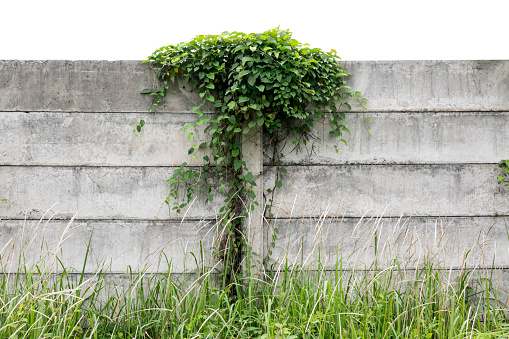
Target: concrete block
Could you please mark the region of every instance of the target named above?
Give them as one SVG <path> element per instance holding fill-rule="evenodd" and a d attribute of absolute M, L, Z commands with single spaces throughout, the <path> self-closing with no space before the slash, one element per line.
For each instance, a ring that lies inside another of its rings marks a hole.
<path fill-rule="evenodd" d="M 48 111 L 71 112 L 147 112 L 152 106 L 151 97 L 147 95 L 140 95 L 140 91 L 146 88 L 158 89 L 163 86 L 155 77 L 155 72 L 140 61 L 92 61 L 88 60 L 74 61 L 54 60 L 36 61 L 8 60 L 0 62 L 0 111 Z M 160 112 L 190 112 L 191 108 L 202 102 L 191 84 L 170 84 L 164 103 L 157 107 Z M 211 106 L 207 105 L 206 109 L 211 111 Z"/>
<path fill-rule="evenodd" d="M 1 265 L 0 269 L 2 273 L 13 273 L 17 271 L 19 260 L 28 265 L 38 265 L 55 273 L 61 272 L 62 268 L 55 259 L 55 254 L 66 268 L 81 272 L 85 264 L 85 273 L 95 273 L 101 270 L 109 274 L 125 274 L 130 266 L 133 272 L 169 272 L 174 273 L 191 272 L 202 267 L 212 267 L 214 263 L 212 256 L 213 241 L 216 234 L 216 226 L 213 221 L 187 222 L 115 220 L 81 220 L 67 221 L 47 220 L 0 220 L 0 235 Z M 88 259 L 85 263 L 85 256 L 89 245 Z M 199 266 L 196 265 L 195 257 L 198 261 Z"/>
<path fill-rule="evenodd" d="M 419 111 L 509 111 L 509 60 L 486 60 L 484 61 L 343 61 L 344 69 L 354 74 L 348 80 L 348 84 L 353 90 L 360 91 L 369 100 L 365 106 L 372 111 L 396 112 Z M 355 104 L 353 110 L 360 110 L 359 105 Z"/>
<path fill-rule="evenodd" d="M 336 138 L 329 135 L 330 128 L 329 124 L 316 123 L 306 144 L 293 144 L 294 138 L 287 141 L 282 153 L 286 155 L 282 159 L 285 164 L 424 164 L 471 163 L 496 163 L 509 157 L 509 127 L 509 112 L 448 112 L 432 113 L 428 112 L 414 113 L 367 113 L 348 113 L 346 119 L 349 123 L 348 127 L 352 134 L 344 134 L 347 145 Z M 368 136 L 367 126 L 371 128 L 372 135 Z M 334 145 L 339 145 L 339 154 L 335 150 Z M 372 120 L 364 120 L 369 116 Z"/>
<path fill-rule="evenodd" d="M 29 113 L 15 112 L 2 112 L 0 116 L 0 152 L 0 165 L 93 166 L 179 166 L 184 162 L 193 165 L 203 164 L 202 153 L 193 160 L 187 152 L 193 144 L 199 144 L 207 139 L 202 127 L 198 129 L 191 128 L 188 132 L 196 132 L 194 139 L 187 141 L 187 133 L 183 132 L 184 126 L 197 120 L 196 114 L 154 113 L 77 113 L 33 112 Z M 145 128 L 136 136 L 129 125 L 132 122 L 138 122 L 143 118 L 146 122 Z"/>
<path fill-rule="evenodd" d="M 172 174 L 175 168 L 165 167 L 58 167 L 6 166 L 0 168 L 0 190 L 7 200 L 0 203 L 0 219 L 38 219 L 57 202 L 52 211 L 58 212 L 58 218 L 67 219 L 76 214 L 79 219 L 141 219 L 168 220 L 174 218 L 215 219 L 223 200 L 218 197 L 211 203 L 205 202 L 209 194 L 201 194 L 189 208 L 189 213 L 185 207 L 180 215 L 173 212 L 164 201 L 169 193 L 169 187 L 166 181 Z"/>
<path fill-rule="evenodd" d="M 381 213 L 385 216 L 490 216 L 497 212 L 501 214 L 509 212 L 509 190 L 499 188 L 493 164 L 444 164 L 442 165 L 351 165 L 323 166 L 287 166 L 288 173 L 282 177 L 283 185 L 276 193 L 274 202 L 279 208 L 279 217 L 318 216 L 325 212 L 336 212 L 349 217 L 358 217 L 364 215 L 377 215 Z M 265 189 L 274 186 L 273 170 L 265 175 Z M 493 194 L 500 191 L 498 195 Z"/>
<path fill-rule="evenodd" d="M 347 218 L 332 214 L 316 218 L 310 218 L 279 220 L 272 220 L 272 227 L 278 229 L 276 245 L 271 258 L 272 263 L 288 261 L 295 265 L 312 267 L 319 262 L 327 269 L 332 270 L 337 266 L 347 270 L 382 269 L 397 264 L 402 269 L 413 269 L 422 267 L 425 259 L 436 264 L 437 268 L 458 270 L 462 268 L 478 269 L 490 267 L 509 268 L 509 241 L 503 217 L 461 217 L 437 218 L 433 217 L 391 218 L 380 217 L 366 218 Z"/>

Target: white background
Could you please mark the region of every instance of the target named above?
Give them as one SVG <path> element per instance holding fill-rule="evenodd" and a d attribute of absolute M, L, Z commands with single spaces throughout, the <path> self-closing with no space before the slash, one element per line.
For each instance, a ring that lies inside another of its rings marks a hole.
<path fill-rule="evenodd" d="M 224 31 L 260 32 L 279 26 L 294 32 L 293 38 L 328 51 L 333 47 L 344 60 L 465 59 L 509 59 L 509 0 L 462 1 L 444 0 L 369 1 L 365 0 L 337 1 L 310 0 L 300 1 L 255 0 L 245 1 L 192 1 L 186 0 L 156 1 L 58 0 L 0 0 L 0 59 L 56 59 L 143 60 L 160 46 L 191 40 L 196 34 L 219 34 Z"/>

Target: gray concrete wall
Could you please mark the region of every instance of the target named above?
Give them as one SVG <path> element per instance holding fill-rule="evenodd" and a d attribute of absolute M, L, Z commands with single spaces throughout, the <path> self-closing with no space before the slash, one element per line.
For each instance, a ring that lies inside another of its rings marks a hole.
<path fill-rule="evenodd" d="M 348 146 L 341 144 L 338 155 L 332 146 L 339 142 L 329 137 L 327 124 L 316 126 L 307 145 L 290 153 L 294 146 L 288 143 L 284 160 L 288 173 L 275 197 L 275 220 L 265 227 L 264 236 L 256 235 L 258 251 L 268 252 L 274 227 L 279 230 L 272 260 L 288 255 L 292 262 L 309 263 L 326 255 L 328 267 L 332 268 L 341 247 L 345 265 L 352 268 L 378 260 L 387 264 L 397 256 L 409 267 L 418 266 L 424 254 L 433 255 L 445 267 L 461 268 L 463 255 L 472 248 L 466 263 L 470 268 L 493 263 L 498 267 L 507 267 L 509 242 L 502 214 L 509 212 L 509 190 L 498 187 L 493 169 L 498 161 L 509 156 L 509 61 L 365 61 L 343 63 L 346 70 L 355 74 L 348 80 L 351 87 L 362 92 L 369 100 L 364 111 L 356 104 L 347 116 L 352 134 L 347 136 Z M 166 255 L 172 258 L 174 273 L 193 268 L 194 259 L 184 253 L 208 252 L 215 234 L 219 204 L 197 199 L 185 215 L 171 214 L 164 200 L 169 190 L 166 181 L 181 163 L 188 160 L 187 151 L 190 145 L 182 131 L 184 126 L 196 118 L 190 109 L 201 101 L 191 87 L 173 86 L 157 114 L 148 113 L 151 98 L 138 94 L 142 89 L 158 87 L 153 71 L 138 61 L 0 61 L 0 200 L 0 232 L 0 249 L 5 253 L 14 253 L 23 247 L 21 230 L 30 238 L 36 235 L 31 248 L 52 248 L 62 234 L 66 234 L 62 252 L 64 263 L 79 267 L 92 231 L 89 273 L 106 263 L 111 272 L 123 273 L 128 265 L 141 268 Z M 141 119 L 148 121 L 143 131 L 137 138 L 128 124 Z M 275 182 L 270 169 L 264 176 L 263 186 L 268 189 Z M 44 218 L 57 219 L 46 224 L 38 221 L 51 208 Z M 75 215 L 76 219 L 69 230 L 65 221 Z M 197 139 L 207 138 L 202 131 L 198 131 Z M 190 164 L 201 165 L 199 156 Z M 261 154 L 261 149 L 252 149 L 250 153 Z M 149 270 L 161 270 L 153 264 Z"/>

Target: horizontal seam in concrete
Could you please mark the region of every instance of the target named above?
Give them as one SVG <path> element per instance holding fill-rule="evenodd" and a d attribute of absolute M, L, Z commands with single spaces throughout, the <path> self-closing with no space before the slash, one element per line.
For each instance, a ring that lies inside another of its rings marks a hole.
<path fill-rule="evenodd" d="M 463 163 L 465 162 L 457 163 L 391 163 L 387 162 L 383 163 L 344 163 L 340 164 L 318 163 L 305 164 L 293 163 L 283 163 L 284 166 L 291 167 L 328 167 L 351 166 L 435 166 L 458 165 L 498 165 L 498 162 L 488 163 Z M 181 167 L 176 165 L 122 165 L 114 164 L 110 165 L 106 164 L 97 165 L 93 164 L 22 164 L 4 164 L 0 163 L 0 167 L 65 167 L 76 168 L 98 168 L 102 167 L 107 168 L 167 168 L 171 169 Z M 200 165 L 195 165 L 193 166 L 185 166 L 188 168 L 200 168 Z M 275 166 L 264 164 L 264 167 L 275 167 Z"/>
<path fill-rule="evenodd" d="M 509 266 L 497 266 L 491 267 L 469 267 L 435 268 L 431 270 L 434 272 L 455 272 L 459 271 L 474 272 L 479 272 L 495 270 L 509 270 Z M 365 272 L 369 273 L 382 272 L 382 269 L 378 270 L 363 268 L 354 269 L 350 268 L 342 268 L 341 270 L 329 269 L 315 270 L 317 269 L 303 269 L 295 270 L 289 269 L 287 272 L 293 273 L 302 271 L 309 272 L 328 272 L 332 273 L 336 272 Z M 195 275 L 200 273 L 189 271 L 187 272 L 154 272 L 145 274 L 149 276 L 154 275 L 163 275 L 167 274 L 174 275 Z M 103 272 L 100 276 L 111 275 L 124 275 L 129 278 L 129 274 L 125 272 L 115 271 L 107 271 L 107 273 Z M 410 268 L 402 268 L 396 271 L 396 273 L 402 273 L 410 271 L 412 272 L 417 270 L 422 271 L 426 269 L 422 268 L 408 267 Z M 0 275 L 16 275 L 20 273 L 0 272 Z M 92 277 L 99 274 L 97 273 L 84 273 L 84 277 L 87 276 Z M 286 271 L 280 270 L 279 271 L 273 270 L 267 270 L 267 272 L 274 273 L 283 273 Z M 210 273 L 207 272 L 200 274 L 200 277 L 211 274 L 214 275 L 220 273 Z M 81 272 L 77 272 L 73 273 L 65 273 L 68 275 L 74 275 L 81 276 Z M 63 273 L 50 273 L 51 276 L 56 275 L 60 275 Z M 135 271 L 133 274 L 138 279 L 139 278 Z M 19 274 L 23 276 L 23 273 Z"/>
<path fill-rule="evenodd" d="M 39 111 L 35 110 L 0 110 L 0 113 L 24 113 L 28 114 L 35 113 L 66 113 L 89 114 L 147 114 L 174 114 L 189 115 L 196 116 L 196 113 L 189 111 L 163 111 L 155 113 L 147 111 L 123 111 L 119 112 L 115 111 L 69 111 L 57 110 L 53 111 L 49 110 L 43 110 Z M 215 113 L 209 112 L 205 112 L 206 115 L 211 115 Z"/>
<path fill-rule="evenodd" d="M 449 114 L 456 113 L 509 113 L 509 109 L 492 110 L 474 109 L 457 110 L 436 109 L 429 110 L 417 109 L 405 109 L 401 110 L 395 109 L 387 110 L 345 111 L 340 111 L 343 113 L 359 113 L 368 114 L 373 113 L 377 114 L 406 113 L 420 113 L 424 114 L 433 113 L 445 113 Z M 34 113 L 70 113 L 93 114 L 143 114 L 147 113 L 152 114 L 174 114 L 191 115 L 196 116 L 196 112 L 186 111 L 159 111 L 155 113 L 147 111 L 89 111 L 55 110 L 0 110 L 0 113 L 28 113 L 26 114 Z M 208 111 L 210 112 L 205 112 L 206 115 L 213 115 L 216 113 Z M 321 112 L 319 113 L 330 114 L 326 112 Z"/>
<path fill-rule="evenodd" d="M 73 219 L 73 223 L 76 222 L 109 222 L 107 221 L 116 222 L 126 222 L 131 223 L 154 222 L 175 223 L 198 222 L 216 222 L 216 219 L 205 219 L 187 218 L 183 220 L 178 218 L 172 219 L 141 219 L 121 218 L 117 219 L 107 218 L 103 219 L 100 218 L 96 219 Z M 0 219 L 0 223 L 8 221 L 16 221 L 39 222 L 64 221 L 70 222 L 70 218 L 61 218 L 56 217 L 49 219 L 40 219 L 16 218 Z"/>
<path fill-rule="evenodd" d="M 498 162 L 494 163 L 463 163 L 465 162 L 459 163 L 391 163 L 385 162 L 387 163 L 355 163 L 333 164 L 323 163 L 301 164 L 297 163 L 293 164 L 294 163 L 290 163 L 284 164 L 288 167 L 328 167 L 351 166 L 435 166 L 458 165 L 498 165 Z"/>
<path fill-rule="evenodd" d="M 506 216 L 500 215 L 449 215 L 445 216 L 441 215 L 421 215 L 385 216 L 381 217 L 373 216 L 337 216 L 327 215 L 325 218 L 326 221 L 332 219 L 359 219 L 361 218 L 365 220 L 376 219 L 404 219 L 427 218 L 441 218 L 445 219 L 454 218 L 498 218 L 502 219 Z M 180 223 L 193 222 L 217 222 L 217 219 L 212 219 L 194 218 L 190 217 L 183 220 L 178 218 L 172 219 L 141 219 L 123 218 L 115 219 L 109 218 L 73 219 L 73 222 L 109 222 L 107 221 L 116 222 L 141 223 L 144 222 Z M 14 218 L 10 218 L 0 219 L 0 223 L 8 221 L 46 222 L 57 221 L 70 221 L 70 218 L 61 218 L 55 217 L 51 219 L 36 219 Z M 305 221 L 308 219 L 313 219 L 324 218 L 320 215 L 315 216 L 311 215 L 306 216 L 296 217 L 283 217 L 275 219 L 265 219 L 269 222 L 280 221 Z"/>
<path fill-rule="evenodd" d="M 508 112 L 508 108 L 500 109 L 490 109 L 488 110 L 480 108 L 476 109 L 452 109 L 450 110 L 442 108 L 438 109 L 428 109 L 430 110 L 424 109 L 394 109 L 390 109 L 380 110 L 372 110 L 368 109 L 366 110 L 362 110 L 340 111 L 347 114 L 350 113 L 362 113 L 366 114 L 373 113 L 382 113 L 386 114 L 395 113 L 406 113 L 404 112 L 413 113 L 441 113 L 439 112 L 446 113 L 474 113 L 478 112 L 482 113 L 487 112 L 485 113 L 494 112 Z"/>
<path fill-rule="evenodd" d="M 472 272 L 479 271 L 479 272 L 487 270 L 509 270 L 509 266 L 497 266 L 481 267 L 475 266 L 477 267 L 465 267 L 439 268 L 435 268 L 431 270 L 435 272 L 441 271 L 443 272 L 454 271 L 468 271 Z M 366 269 L 360 268 L 356 269 L 346 268 L 342 268 L 341 270 L 329 269 L 324 269 L 319 271 L 322 272 L 358 272 L 368 272 L 370 273 L 386 271 L 387 269 L 383 270 L 382 268 L 378 270 L 365 268 Z M 422 271 L 426 268 L 419 268 L 411 267 L 409 268 L 400 268 L 396 273 L 408 271 L 416 271 L 418 270 Z M 301 271 L 310 272 L 318 272 L 318 270 L 308 269 L 304 269 L 300 270 L 295 271 L 297 272 Z M 283 269 L 278 271 L 267 271 L 273 273 L 284 273 Z M 289 269 L 288 272 L 293 272 L 294 270 Z"/>
<path fill-rule="evenodd" d="M 384 216 L 380 217 L 378 216 L 359 216 L 355 217 L 349 216 L 336 216 L 328 215 L 324 218 L 329 219 L 357 219 L 361 218 L 366 220 L 373 219 L 392 219 L 399 218 L 403 219 L 420 218 L 473 218 L 504 218 L 504 215 L 449 215 L 445 216 L 441 215 L 417 215 L 389 216 Z M 281 217 L 276 219 L 274 218 L 267 218 L 267 221 L 290 220 L 301 220 L 311 218 L 317 219 L 321 216 L 305 216 L 303 217 Z"/>

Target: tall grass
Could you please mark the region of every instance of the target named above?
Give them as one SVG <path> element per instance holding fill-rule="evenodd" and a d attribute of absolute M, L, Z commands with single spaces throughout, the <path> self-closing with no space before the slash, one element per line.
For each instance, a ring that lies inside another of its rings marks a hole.
<path fill-rule="evenodd" d="M 315 248 L 314 255 L 300 253 L 301 261 L 294 260 L 287 254 L 272 262 L 269 269 L 261 274 L 247 267 L 241 282 L 221 290 L 217 277 L 217 267 L 206 266 L 205 255 L 196 255 L 196 269 L 177 274 L 172 273 L 172 258 L 161 257 L 157 265 L 167 265 L 160 273 L 148 273 L 147 267 L 137 272 L 128 267 L 122 276 L 109 274 L 106 268 L 91 274 L 86 274 L 89 246 L 85 253 L 82 268 L 65 268 L 58 254 L 72 227 L 72 219 L 64 233 L 49 251 L 40 254 L 34 263 L 26 259 L 36 236 L 32 233 L 14 238 L 1 251 L 0 302 L 0 338 L 288 338 L 509 338 L 508 308 L 501 296 L 494 278 L 504 272 L 489 268 L 470 270 L 464 265 L 458 269 L 445 269 L 433 254 L 424 254 L 412 268 L 396 257 L 392 260 L 370 262 L 346 260 L 348 246 L 340 247 L 333 262 L 324 262 L 319 248 Z M 377 219 L 364 220 L 364 226 L 371 224 L 369 235 L 370 248 L 375 247 L 375 259 L 380 255 Z"/>

